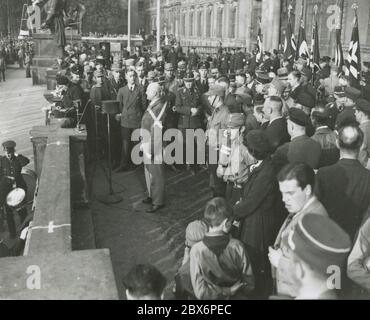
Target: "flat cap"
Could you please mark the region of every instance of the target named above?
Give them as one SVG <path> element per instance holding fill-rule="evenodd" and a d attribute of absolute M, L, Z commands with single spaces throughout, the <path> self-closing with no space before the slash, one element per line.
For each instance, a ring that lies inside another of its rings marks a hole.
<path fill-rule="evenodd" d="M 364 99 L 358 99 L 356 102 L 355 108 L 358 110 L 362 111 L 367 114 L 370 114 L 370 102 Z"/>
<path fill-rule="evenodd" d="M 311 94 L 305 89 L 301 89 L 303 90 L 299 90 L 294 100 L 297 103 L 303 106 L 311 109 L 315 107 L 315 97 Z"/>
<path fill-rule="evenodd" d="M 356 100 L 360 98 L 361 94 L 361 91 L 353 87 L 346 87 L 345 90 L 345 96 L 350 99 L 356 102 Z"/>
<path fill-rule="evenodd" d="M 351 249 L 351 241 L 349 235 L 339 226 L 335 222 L 329 218 L 312 212 L 305 215 L 300 219 L 295 227 L 286 237 L 284 241 L 295 254 L 315 270 L 327 276 L 328 266 L 344 267 L 347 258 Z"/>
<path fill-rule="evenodd" d="M 12 140 L 7 140 L 9 141 L 4 141 L 2 144 L 3 148 L 6 149 L 14 149 L 16 145 L 16 143 Z"/>
<path fill-rule="evenodd" d="M 308 126 L 310 122 L 310 118 L 309 117 L 305 112 L 300 109 L 292 107 L 292 108 L 289 109 L 289 120 L 300 126 L 304 127 Z"/>
<path fill-rule="evenodd" d="M 270 152 L 271 150 L 270 144 L 267 136 L 265 132 L 261 130 L 252 130 L 250 131 L 249 131 L 245 138 L 245 143 L 248 149 L 251 150 L 259 152 Z"/>

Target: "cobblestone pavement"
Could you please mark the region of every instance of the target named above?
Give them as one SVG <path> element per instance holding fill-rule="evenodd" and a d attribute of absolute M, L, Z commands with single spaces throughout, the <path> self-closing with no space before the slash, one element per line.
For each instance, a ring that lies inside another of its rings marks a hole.
<path fill-rule="evenodd" d="M 124 298 L 124 288 L 122 284 L 122 278 L 133 265 L 146 262 L 155 265 L 167 277 L 168 285 L 165 293 L 166 298 L 172 298 L 171 292 L 174 276 L 181 263 L 184 250 L 185 230 L 188 223 L 202 216 L 205 203 L 212 197 L 208 187 L 208 175 L 206 171 L 199 171 L 194 177 L 187 172 L 175 173 L 167 170 L 166 191 L 166 207 L 157 213 L 149 214 L 144 211 L 148 207 L 140 202 L 145 196 L 145 181 L 142 167 L 138 167 L 135 171 L 113 175 L 113 181 L 114 191 L 123 197 L 123 201 L 118 204 L 109 206 L 99 203 L 93 196 L 108 193 L 108 184 L 102 166 L 97 166 L 94 176 L 91 206 L 97 247 L 110 248 L 116 279 L 121 297 Z"/>

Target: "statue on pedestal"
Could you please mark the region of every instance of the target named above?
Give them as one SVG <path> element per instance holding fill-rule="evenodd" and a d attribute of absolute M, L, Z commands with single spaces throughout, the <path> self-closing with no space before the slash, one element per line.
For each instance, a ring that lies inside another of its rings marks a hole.
<path fill-rule="evenodd" d="M 65 27 L 71 27 L 76 24 L 79 33 L 81 30 L 81 25 L 82 19 L 86 11 L 86 7 L 77 0 L 33 0 L 33 6 L 39 6 L 40 8 L 47 7 L 47 16 L 45 22 L 41 25 L 41 29 L 50 29 L 55 38 L 57 46 L 60 50 L 59 56 L 63 58 L 64 48 L 67 44 L 66 42 Z"/>

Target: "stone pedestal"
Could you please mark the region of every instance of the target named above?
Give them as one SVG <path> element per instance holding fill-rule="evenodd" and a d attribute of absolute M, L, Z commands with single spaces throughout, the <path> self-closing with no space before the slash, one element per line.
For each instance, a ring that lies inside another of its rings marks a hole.
<path fill-rule="evenodd" d="M 31 66 L 32 78 L 34 85 L 47 84 L 47 75 L 48 69 L 50 74 L 53 74 L 52 67 L 56 62 L 57 56 L 57 46 L 55 42 L 54 37 L 51 33 L 34 33 L 33 36 L 33 40 L 35 44 L 35 54 L 33 60 L 33 65 Z M 73 32 L 66 32 L 67 43 L 81 43 L 81 36 Z M 48 87 L 52 88 L 54 84 L 50 80 Z"/>

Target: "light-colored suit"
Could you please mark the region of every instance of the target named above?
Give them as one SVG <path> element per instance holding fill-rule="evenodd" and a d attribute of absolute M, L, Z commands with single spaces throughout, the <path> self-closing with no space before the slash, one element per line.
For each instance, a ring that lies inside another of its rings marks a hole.
<path fill-rule="evenodd" d="M 326 216 L 328 216 L 327 211 L 318 199 L 314 196 L 308 201 L 301 211 L 297 213 L 291 218 L 291 214 L 286 218 L 279 232 L 274 244 L 274 247 L 283 249 L 282 240 L 289 235 L 290 231 L 292 231 L 303 216 L 307 214 L 316 214 Z M 288 253 L 283 251 L 283 255 L 280 260 L 277 268 L 272 267 L 273 278 L 275 279 L 276 289 L 278 295 L 284 295 L 292 297 L 296 297 L 298 293 L 298 289 L 291 280 L 291 275 L 290 262 L 289 258 Z"/>

